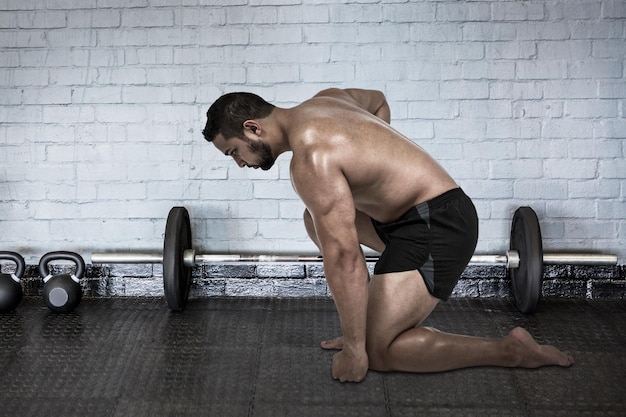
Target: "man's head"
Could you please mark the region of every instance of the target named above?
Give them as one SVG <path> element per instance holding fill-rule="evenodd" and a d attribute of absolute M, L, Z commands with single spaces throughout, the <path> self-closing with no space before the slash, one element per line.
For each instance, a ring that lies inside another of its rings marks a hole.
<path fill-rule="evenodd" d="M 236 137 L 245 140 L 245 135 L 243 134 L 244 124 L 247 120 L 252 120 L 261 119 L 269 116 L 275 107 L 257 95 L 250 93 L 242 92 L 226 94 L 222 96 L 212 104 L 207 112 L 207 123 L 203 133 L 206 140 L 212 142 L 218 134 L 222 134 L 226 140 Z"/>
<path fill-rule="evenodd" d="M 243 93 L 230 93 L 221 97 L 212 104 L 207 113 L 207 123 L 203 133 L 206 140 L 212 143 L 227 156 L 232 156 L 240 167 L 247 166 L 267 170 L 271 168 L 275 161 L 270 146 L 259 136 L 262 130 L 258 120 L 263 119 L 270 115 L 275 107 L 255 94 Z"/>

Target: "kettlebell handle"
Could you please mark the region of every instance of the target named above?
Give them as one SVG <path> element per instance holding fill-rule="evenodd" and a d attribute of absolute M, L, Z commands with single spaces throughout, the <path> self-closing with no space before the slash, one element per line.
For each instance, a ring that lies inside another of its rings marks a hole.
<path fill-rule="evenodd" d="M 61 260 L 68 260 L 73 262 L 76 266 L 76 272 L 74 276 L 78 279 L 80 279 L 84 276 L 85 268 L 85 263 L 83 258 L 78 254 L 73 252 L 63 251 L 57 251 L 53 252 L 50 252 L 44 255 L 40 260 L 38 268 L 40 276 L 44 278 L 48 277 L 50 275 L 50 271 L 48 267 L 48 263 L 52 261 Z"/>
<path fill-rule="evenodd" d="M 23 257 L 19 254 L 15 252 L 5 251 L 0 251 L 0 260 L 8 260 L 13 261 L 16 265 L 16 270 L 13 276 L 19 280 L 23 277 L 26 267 L 25 261 Z"/>

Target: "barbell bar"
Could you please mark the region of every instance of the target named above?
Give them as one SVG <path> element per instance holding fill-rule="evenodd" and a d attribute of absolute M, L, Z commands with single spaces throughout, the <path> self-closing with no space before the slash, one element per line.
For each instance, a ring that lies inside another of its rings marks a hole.
<path fill-rule="evenodd" d="M 91 264 L 107 264 L 162 263 L 165 296 L 170 309 L 176 311 L 183 310 L 186 306 L 191 284 L 191 269 L 196 265 L 207 263 L 249 262 L 253 263 L 270 262 L 323 262 L 323 257 L 315 255 L 288 255 L 203 254 L 197 253 L 191 246 L 192 236 L 188 211 L 183 207 L 173 207 L 167 217 L 163 253 L 111 252 L 91 253 Z M 522 313 L 531 313 L 535 311 L 541 294 L 544 264 L 615 265 L 618 260 L 616 255 L 597 253 L 543 253 L 539 223 L 535 212 L 529 207 L 519 207 L 514 214 L 511 229 L 510 249 L 503 254 L 476 254 L 470 259 L 470 264 L 492 264 L 505 266 L 511 279 L 515 305 Z M 377 256 L 366 256 L 366 261 L 377 261 Z"/>
<path fill-rule="evenodd" d="M 185 266 L 191 267 L 207 263 L 249 262 L 254 263 L 272 262 L 281 263 L 307 263 L 322 262 L 323 258 L 319 255 L 258 255 L 224 254 L 198 254 L 192 249 L 187 249 L 183 254 Z M 617 256 L 612 254 L 604 254 L 545 252 L 543 256 L 543 263 L 551 265 L 571 265 L 610 266 L 617 264 Z M 162 254 L 150 253 L 129 252 L 127 253 L 95 253 L 91 254 L 92 263 L 97 264 L 160 264 L 164 261 Z M 519 264 L 519 253 L 514 250 L 507 250 L 504 255 L 496 255 L 484 254 L 471 256 L 470 264 L 479 265 L 501 264 L 508 268 L 516 268 Z M 365 261 L 372 262 L 378 261 L 378 256 L 367 255 Z"/>

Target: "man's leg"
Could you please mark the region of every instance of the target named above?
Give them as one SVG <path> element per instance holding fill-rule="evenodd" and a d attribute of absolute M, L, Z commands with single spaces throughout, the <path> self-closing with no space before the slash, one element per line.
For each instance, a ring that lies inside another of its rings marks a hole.
<path fill-rule="evenodd" d="M 368 311 L 367 346 L 371 369 L 383 371 L 436 372 L 475 366 L 537 367 L 547 365 L 569 366 L 574 362 L 571 357 L 552 346 L 539 345 L 525 329 L 515 328 L 506 337 L 499 339 L 482 338 L 443 333 L 431 328 L 419 326 L 437 304 L 438 300 L 429 293 L 421 276 L 417 271 L 404 272 L 374 276 L 370 282 Z"/>

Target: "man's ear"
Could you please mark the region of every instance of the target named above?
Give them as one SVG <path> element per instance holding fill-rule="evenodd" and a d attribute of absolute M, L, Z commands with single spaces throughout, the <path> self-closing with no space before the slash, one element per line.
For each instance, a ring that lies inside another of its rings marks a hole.
<path fill-rule="evenodd" d="M 256 136 L 261 136 L 261 131 L 262 133 L 261 127 L 257 121 L 253 120 L 246 120 L 243 125 L 245 131 L 246 130 L 247 130 L 251 132 Z"/>

